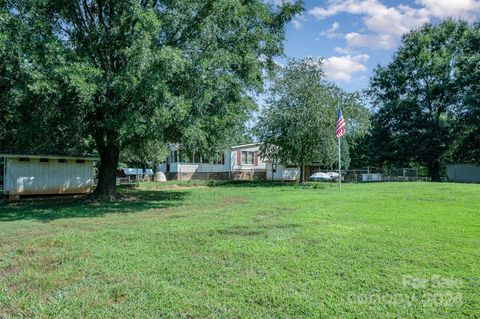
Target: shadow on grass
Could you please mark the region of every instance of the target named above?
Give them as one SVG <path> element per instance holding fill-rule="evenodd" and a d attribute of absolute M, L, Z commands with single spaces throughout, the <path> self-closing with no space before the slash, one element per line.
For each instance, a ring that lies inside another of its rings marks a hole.
<path fill-rule="evenodd" d="M 72 197 L 36 198 L 24 199 L 13 202 L 5 201 L 0 203 L 0 222 L 23 220 L 36 220 L 46 222 L 57 219 L 68 218 L 97 217 L 112 213 L 134 213 L 144 211 L 150 209 L 163 209 L 180 205 L 186 195 L 184 192 L 170 191 L 152 191 L 137 190 L 123 192 L 128 198 L 117 202 L 111 202 L 89 203 L 85 201 L 85 197 L 80 197 L 76 198 Z"/>
<path fill-rule="evenodd" d="M 330 187 L 336 186 L 336 184 L 328 182 L 306 182 L 302 185 L 297 182 L 293 181 L 270 181 L 260 180 L 248 181 L 242 180 L 210 180 L 205 184 L 210 187 L 293 187 L 305 189 L 322 189 Z"/>
<path fill-rule="evenodd" d="M 295 182 L 270 181 L 260 180 L 255 180 L 251 181 L 247 180 L 207 180 L 207 186 L 212 187 L 279 187 L 296 186 L 299 184 Z"/>

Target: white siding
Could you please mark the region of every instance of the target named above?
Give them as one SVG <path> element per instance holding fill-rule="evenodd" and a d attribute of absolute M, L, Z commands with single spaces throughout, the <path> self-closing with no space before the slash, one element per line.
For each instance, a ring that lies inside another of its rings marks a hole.
<path fill-rule="evenodd" d="M 271 163 L 267 163 L 267 180 L 286 181 L 294 181 L 299 178 L 299 169 L 297 168 L 287 168 L 280 164 L 277 165 L 276 170 L 277 171 L 273 172 L 273 168 Z"/>
<path fill-rule="evenodd" d="M 229 172 L 230 164 L 230 154 L 227 150 L 224 154 L 225 163 L 223 164 L 195 163 L 170 163 L 170 173 L 191 173 L 195 172 L 202 173 L 210 173 Z M 166 173 L 166 164 L 163 163 L 158 166 L 159 171 Z"/>
<path fill-rule="evenodd" d="M 258 159 L 258 165 L 250 164 L 246 164 L 238 163 L 237 160 L 237 152 L 239 151 L 258 152 L 259 154 L 259 145 L 251 145 L 253 146 L 239 147 L 232 148 L 231 153 L 230 159 L 231 161 L 231 169 L 232 171 L 239 170 L 265 170 L 266 168 L 266 164 L 263 159 L 259 156 Z"/>
<path fill-rule="evenodd" d="M 228 167 L 225 165 L 218 164 L 198 163 L 200 164 L 194 163 L 187 164 L 181 163 L 178 168 L 181 173 L 192 173 L 196 172 L 201 173 L 207 173 L 228 172 Z"/>
<path fill-rule="evenodd" d="M 6 163 L 5 190 L 8 195 L 23 195 L 46 194 L 79 193 L 85 193 L 90 191 L 93 184 L 93 161 L 87 159 L 82 163 L 78 163 L 74 160 L 68 160 L 67 163 L 59 163 L 58 159 L 51 159 L 47 162 L 40 162 L 40 159 L 31 158 L 27 161 L 21 161 L 17 158 L 7 158 Z"/>

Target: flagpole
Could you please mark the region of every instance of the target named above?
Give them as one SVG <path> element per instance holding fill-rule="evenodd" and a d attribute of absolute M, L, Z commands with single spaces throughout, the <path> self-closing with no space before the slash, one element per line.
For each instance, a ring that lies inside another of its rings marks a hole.
<path fill-rule="evenodd" d="M 341 137 L 338 137 L 338 170 L 339 174 L 338 181 L 338 187 L 341 191 L 341 140 L 340 142 Z"/>

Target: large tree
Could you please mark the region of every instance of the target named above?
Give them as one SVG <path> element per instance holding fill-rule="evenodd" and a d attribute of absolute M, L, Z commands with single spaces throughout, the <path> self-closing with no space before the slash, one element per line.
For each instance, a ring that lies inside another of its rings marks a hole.
<path fill-rule="evenodd" d="M 42 0 L 2 0 L 1 14 L 11 22 L 1 25 L 1 38 L 11 39 L 18 51 L 12 62 L 22 73 L 17 72 L 16 98 L 10 99 L 28 129 L 20 131 L 17 139 L 29 142 L 36 132 L 37 136 L 61 136 L 53 141 L 69 141 L 75 145 L 79 139 L 92 139 L 100 157 L 99 179 L 94 197 L 116 198 L 115 176 L 121 150 L 132 138 L 139 137 L 166 142 L 180 142 L 185 139 L 194 139 L 208 148 L 222 141 L 239 122 L 243 122 L 255 107 L 251 94 L 262 89 L 264 68 L 271 66 L 273 57 L 283 53 L 284 25 L 302 10 L 301 4 L 289 2 L 279 6 L 269 5 L 260 0 Z"/>
<path fill-rule="evenodd" d="M 426 166 L 432 181 L 439 181 L 442 164 L 450 158 L 452 145 L 461 138 L 474 131 L 474 127 L 479 124 L 473 118 L 474 109 L 478 107 L 478 96 L 475 92 L 478 87 L 478 49 L 478 39 L 473 42 L 475 35 L 466 36 L 470 31 L 471 27 L 467 22 L 447 20 L 437 25 L 427 24 L 403 37 L 401 45 L 388 65 L 377 67 L 371 80 L 369 92 L 376 111 L 374 116 L 370 142 L 372 147 L 369 151 L 373 154 L 376 162 L 404 165 L 415 162 Z M 458 129 L 467 123 L 471 124 L 468 130 Z M 465 108 L 468 103 L 472 106 L 469 111 Z M 476 56 L 476 60 L 472 60 L 472 52 Z M 458 120 L 463 116 L 462 121 Z"/>
<path fill-rule="evenodd" d="M 480 163 L 480 49 L 480 21 L 468 28 L 459 36 L 457 53 L 458 57 L 458 67 L 456 76 L 458 80 L 457 86 L 459 91 L 460 102 L 456 109 L 457 121 L 454 133 L 454 141 L 451 148 L 451 152 L 452 160 L 473 162 Z"/>
<path fill-rule="evenodd" d="M 349 158 L 349 146 L 355 138 L 365 133 L 369 125 L 369 110 L 363 105 L 358 93 L 347 93 L 334 85 L 326 81 L 322 69 L 322 59 L 306 59 L 290 59 L 285 67 L 281 68 L 278 76 L 273 80 L 265 106 L 261 113 L 256 129 L 262 145 L 261 149 L 262 155 L 272 160 L 284 163 L 298 165 L 300 169 L 300 181 L 304 182 L 304 165 L 315 162 L 332 167 L 337 161 L 337 141 L 335 133 L 337 110 L 341 107 L 347 123 L 347 133 L 342 142 L 344 165 L 348 168 Z"/>

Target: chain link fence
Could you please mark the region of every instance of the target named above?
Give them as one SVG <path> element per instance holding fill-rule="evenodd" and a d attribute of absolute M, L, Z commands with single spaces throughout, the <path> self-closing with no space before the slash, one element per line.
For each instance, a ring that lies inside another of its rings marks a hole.
<path fill-rule="evenodd" d="M 342 181 L 345 182 L 357 183 L 366 182 L 404 182 L 423 181 L 427 181 L 430 179 L 427 177 L 419 176 L 417 168 L 393 168 L 387 169 L 375 167 L 363 167 L 365 168 L 342 170 Z M 331 172 L 330 170 L 319 170 L 317 171 L 326 173 Z"/>

